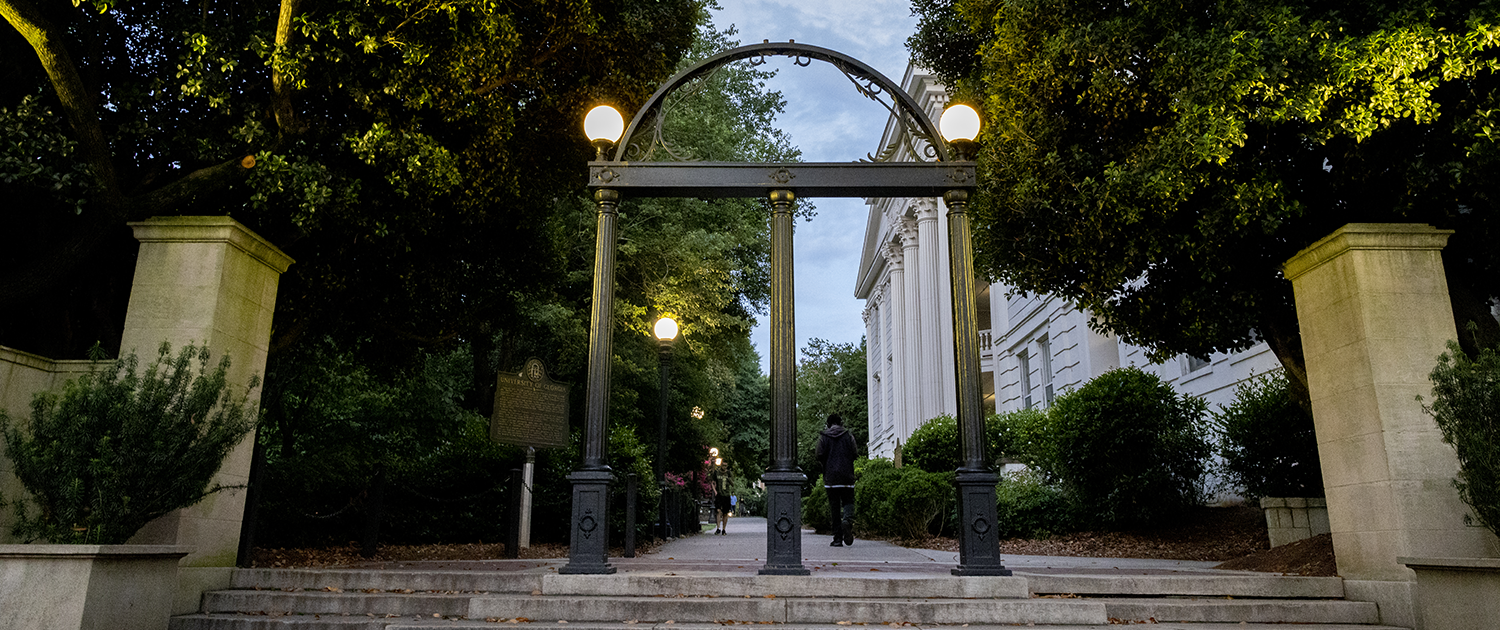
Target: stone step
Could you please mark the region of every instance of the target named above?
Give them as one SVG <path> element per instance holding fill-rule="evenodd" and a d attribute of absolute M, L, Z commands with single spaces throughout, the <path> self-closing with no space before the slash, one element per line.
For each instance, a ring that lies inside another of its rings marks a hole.
<path fill-rule="evenodd" d="M 1264 623 L 1301 624 L 1375 624 L 1379 622 L 1378 606 L 1374 603 L 1336 600 L 1209 599 L 1205 598 L 1132 598 L 1128 599 L 1090 599 L 1084 600 L 1104 603 L 1108 619 L 1126 622 Z"/>
<path fill-rule="evenodd" d="M 460 630 L 725 630 L 727 625 L 712 623 L 667 623 L 574 622 L 559 624 L 555 620 L 513 623 L 508 620 L 489 621 L 472 619 L 398 617 L 392 618 L 299 615 L 277 616 L 226 614 L 197 614 L 174 617 L 168 630 L 430 630 L 437 628 Z M 1286 624 L 1254 623 L 1183 623 L 1165 622 L 1152 625 L 1153 630 L 1287 630 Z M 851 630 L 854 625 L 828 624 L 786 623 L 782 624 L 755 624 L 756 628 L 767 630 Z M 911 630 L 1012 630 L 1016 627 L 978 624 L 948 625 L 924 624 L 919 626 L 902 626 L 896 627 Z M 1312 627 L 1307 630 L 1409 630 L 1391 626 L 1329 624 Z M 1046 625 L 1047 630 L 1115 630 L 1119 624 Z"/>
<path fill-rule="evenodd" d="M 332 588 L 348 591 L 368 590 L 393 591 L 411 590 L 421 591 L 494 592 L 528 593 L 541 589 L 544 572 L 426 571 L 392 571 L 349 569 L 255 569 L 236 569 L 231 579 L 231 589 L 316 590 Z"/>
<path fill-rule="evenodd" d="M 885 577 L 874 573 L 855 576 L 823 575 L 813 580 L 793 576 L 725 575 L 563 575 L 540 572 L 321 570 L 244 569 L 235 572 L 231 586 L 236 589 L 309 590 L 336 588 L 345 591 L 429 591 L 475 593 L 539 593 L 547 595 L 618 595 L 673 596 L 681 594 L 728 597 L 745 596 L 964 598 L 1024 598 L 1031 594 L 1072 594 L 1094 596 L 1183 596 L 1336 599 L 1345 596 L 1341 578 L 1256 575 L 1229 576 L 1207 575 L 1106 576 L 1035 574 L 986 578 L 938 576 Z"/>
<path fill-rule="evenodd" d="M 992 623 L 997 624 L 1094 624 L 1107 622 L 1104 603 L 1080 599 L 851 599 L 847 598 L 757 597 L 674 597 L 554 596 L 550 595 L 301 591 L 295 592 L 232 590 L 206 593 L 202 613 L 282 613 L 335 615 L 390 615 L 422 617 L 523 618 L 535 620 L 681 622 L 832 623 L 843 621 L 859 623 L 902 622 L 932 624 Z"/>
<path fill-rule="evenodd" d="M 1338 599 L 1345 597 L 1342 579 L 1337 577 L 1315 577 L 1260 575 L 1237 575 L 1233 576 L 1211 575 L 1194 576 L 1174 575 L 1108 576 L 1086 575 L 1022 574 L 1027 580 L 1031 594 L 1074 594 L 1084 596 L 1182 596 L 1227 597 Z"/>

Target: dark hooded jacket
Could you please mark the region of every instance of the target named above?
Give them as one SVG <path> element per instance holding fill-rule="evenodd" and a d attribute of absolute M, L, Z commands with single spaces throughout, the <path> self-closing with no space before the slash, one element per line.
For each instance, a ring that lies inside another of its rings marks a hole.
<path fill-rule="evenodd" d="M 852 436 L 843 426 L 836 424 L 822 430 L 816 449 L 816 456 L 823 468 L 825 486 L 853 486 L 855 482 L 853 464 L 856 457 L 856 445 Z"/>

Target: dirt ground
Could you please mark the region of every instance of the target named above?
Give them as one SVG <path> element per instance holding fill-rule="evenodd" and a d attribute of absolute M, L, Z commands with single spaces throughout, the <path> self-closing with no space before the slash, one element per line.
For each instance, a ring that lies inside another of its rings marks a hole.
<path fill-rule="evenodd" d="M 1140 558 L 1223 561 L 1217 568 L 1319 576 L 1336 575 L 1330 536 L 1324 535 L 1269 550 L 1262 510 L 1243 506 L 1228 508 L 1198 508 L 1178 522 L 1151 529 L 1115 532 L 1079 532 L 1038 540 L 1011 539 L 1001 541 L 1002 554 Z M 376 558 L 360 558 L 357 544 L 334 547 L 295 549 L 256 549 L 252 560 L 255 567 L 319 567 L 343 565 L 366 560 L 403 561 L 426 560 L 478 560 L 505 557 L 503 544 L 381 545 Z M 534 559 L 567 557 L 567 546 L 559 544 L 537 544 L 521 550 L 521 558 Z M 890 542 L 911 547 L 958 551 L 956 538 L 932 538 L 920 540 Z M 651 550 L 651 542 L 637 546 L 638 553 Z"/>

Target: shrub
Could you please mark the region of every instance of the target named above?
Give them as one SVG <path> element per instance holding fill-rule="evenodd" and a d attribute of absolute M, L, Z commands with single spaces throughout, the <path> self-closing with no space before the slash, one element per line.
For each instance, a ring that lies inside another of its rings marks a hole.
<path fill-rule="evenodd" d="M 832 533 L 829 506 L 823 480 L 820 476 L 809 493 L 802 497 L 802 516 L 803 526 L 812 528 L 817 533 Z"/>
<path fill-rule="evenodd" d="M 1042 477 L 1033 471 L 1028 470 L 1003 475 L 997 485 L 997 535 L 1003 538 L 1046 538 L 1052 535 L 1074 531 L 1077 520 L 1075 505 L 1069 496 L 1057 485 L 1047 483 Z"/>
<path fill-rule="evenodd" d="M 954 501 L 953 472 L 931 473 L 912 467 L 896 468 L 890 460 L 873 459 L 863 468 L 856 483 L 855 498 L 856 530 L 874 535 L 913 539 L 936 533 L 946 521 L 945 516 Z"/>
<path fill-rule="evenodd" d="M 1323 497 L 1324 493 L 1313 420 L 1290 396 L 1286 376 L 1279 371 L 1237 385 L 1235 401 L 1213 415 L 1213 422 L 1222 436 L 1218 450 L 1222 458 L 1226 480 L 1243 488 L 1249 497 Z"/>
<path fill-rule="evenodd" d="M 30 421 L 23 429 L 0 411 L 0 428 L 17 476 L 40 509 L 33 517 L 22 500 L 16 502 L 17 520 L 12 533 L 27 541 L 46 540 L 55 543 L 122 544 L 146 523 L 169 512 L 192 505 L 224 487 L 208 487 L 223 461 L 256 422 L 243 392 L 236 398 L 225 381 L 230 361 L 225 356 L 211 372 L 209 349 L 187 345 L 173 360 L 169 343 L 162 343 L 157 360 L 140 375 L 134 354 L 116 361 L 108 370 L 94 370 L 66 384 L 61 394 L 39 393 L 32 400 Z M 248 385 L 252 389 L 259 385 L 257 377 Z"/>
<path fill-rule="evenodd" d="M 1036 466 L 1056 480 L 1079 502 L 1083 516 L 1102 526 L 1128 526 L 1146 524 L 1179 512 L 1181 508 L 1202 502 L 1201 481 L 1210 449 L 1202 423 L 1207 404 L 1194 397 L 1180 396 L 1155 376 L 1133 367 L 1108 371 L 1078 389 L 1057 398 L 1030 455 Z"/>
<path fill-rule="evenodd" d="M 1433 404 L 1425 410 L 1433 415 L 1446 443 L 1454 446 L 1459 462 L 1459 472 L 1454 484 L 1462 498 L 1475 512 L 1473 517 L 1465 516 L 1466 523 L 1475 520 L 1493 532 L 1500 534 L 1500 356 L 1492 349 L 1483 349 L 1476 358 L 1470 359 L 1455 342 L 1449 341 L 1447 352 L 1441 355 L 1430 376 L 1433 386 Z"/>
<path fill-rule="evenodd" d="M 939 473 L 952 472 L 963 465 L 962 445 L 957 421 L 952 415 L 942 415 L 928 421 L 912 433 L 902 451 L 903 465 L 915 467 L 928 472 Z M 992 464 L 1003 454 L 1008 454 L 1010 447 L 1006 417 L 990 414 L 986 419 L 987 457 Z"/>

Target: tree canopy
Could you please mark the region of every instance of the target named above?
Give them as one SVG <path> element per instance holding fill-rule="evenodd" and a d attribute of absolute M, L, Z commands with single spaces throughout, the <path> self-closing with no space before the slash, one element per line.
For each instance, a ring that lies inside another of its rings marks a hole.
<path fill-rule="evenodd" d="M 422 346 L 457 338 L 513 311 L 513 295 L 553 281 L 560 255 L 551 249 L 555 200 L 583 184 L 582 164 L 592 152 L 576 129 L 586 108 L 606 97 L 624 106 L 644 100 L 686 53 L 706 12 L 698 0 L 526 1 L 501 4 L 479 1 L 218 0 L 129 3 L 93 0 L 77 7 L 29 0 L 2 0 L 0 12 L 13 28 L 0 33 L 8 80 L 0 86 L 0 126 L 9 154 L 0 158 L 0 187 L 26 209 L 10 218 L 13 241 L 0 267 L 0 335 L 8 343 L 56 357 L 78 356 L 96 340 L 116 344 L 128 282 L 133 243 L 121 223 L 154 215 L 229 213 L 298 260 L 281 283 L 272 351 L 309 336 L 355 338 L 378 332 L 391 340 L 372 350 L 408 358 Z"/>
<path fill-rule="evenodd" d="M 977 103 L 984 113 L 980 189 L 974 200 L 976 267 L 1024 292 L 1054 293 L 1094 312 L 1102 325 L 1159 357 L 1241 349 L 1260 339 L 1268 341 L 1305 399 L 1305 374 L 1290 285 L 1278 271 L 1283 261 L 1345 223 L 1356 222 L 1426 223 L 1456 231 L 1443 255 L 1456 318 L 1481 324 L 1481 339 L 1500 340 L 1488 303 L 1496 296 L 1497 258 L 1492 247 L 1499 190 L 1495 117 L 1500 107 L 1500 4 L 1492 1 L 1414 0 L 1356 3 L 1305 0 L 1113 3 L 1054 0 L 915 0 L 920 31 L 908 41 L 918 62 L 933 69 L 961 99 Z"/>

